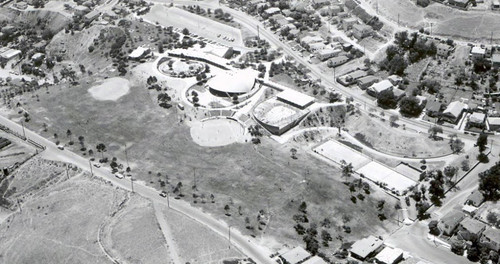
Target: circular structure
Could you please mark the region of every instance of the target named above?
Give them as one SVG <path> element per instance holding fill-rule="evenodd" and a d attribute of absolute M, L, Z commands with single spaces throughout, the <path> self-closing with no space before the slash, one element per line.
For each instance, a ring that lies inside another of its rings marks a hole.
<path fill-rule="evenodd" d="M 251 140 L 250 135 L 246 131 L 246 130 L 240 123 L 235 120 L 227 118 L 216 118 L 214 119 L 207 119 L 195 124 L 190 130 L 193 141 L 197 144 L 201 146 L 208 147 L 214 147 L 225 146 L 234 143 L 244 143 Z"/>
<path fill-rule="evenodd" d="M 178 77 L 183 78 L 192 77 L 204 72 L 206 70 L 206 66 L 203 62 L 192 61 L 184 59 L 174 58 L 162 58 L 158 63 L 158 70 L 162 73 L 172 77 Z"/>
<path fill-rule="evenodd" d="M 244 69 L 246 70 L 232 71 L 226 71 L 208 80 L 207 85 L 209 88 L 211 93 L 215 95 L 227 97 L 228 96 L 239 95 L 243 94 L 248 93 L 252 90 L 255 85 L 256 80 L 258 73 L 251 69 Z"/>
<path fill-rule="evenodd" d="M 115 101 L 129 92 L 129 81 L 126 79 L 118 77 L 113 77 L 115 78 L 110 78 L 105 80 L 102 84 L 95 86 L 91 87 L 88 91 L 94 99 L 102 101 Z"/>

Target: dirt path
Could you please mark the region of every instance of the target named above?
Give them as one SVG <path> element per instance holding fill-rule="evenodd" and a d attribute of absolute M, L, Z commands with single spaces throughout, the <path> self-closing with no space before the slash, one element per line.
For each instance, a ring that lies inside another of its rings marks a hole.
<path fill-rule="evenodd" d="M 167 251 L 170 252 L 170 255 L 172 259 L 175 264 L 179 264 L 183 263 L 180 260 L 176 246 L 176 245 L 172 238 L 172 233 L 169 226 L 166 221 L 162 212 L 161 207 L 162 205 L 158 204 L 158 202 L 154 201 L 153 200 L 153 205 L 156 218 L 164 237 L 166 242 L 165 246 Z"/>

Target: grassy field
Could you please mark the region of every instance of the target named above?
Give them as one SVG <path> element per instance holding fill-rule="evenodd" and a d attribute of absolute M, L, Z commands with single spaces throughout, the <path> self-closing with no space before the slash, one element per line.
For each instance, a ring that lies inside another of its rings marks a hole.
<path fill-rule="evenodd" d="M 125 145 L 128 153 L 128 162 L 135 177 L 158 189 L 162 189 L 162 182 L 168 181 L 170 187 L 182 182 L 185 199 L 194 203 L 219 218 L 223 218 L 242 231 L 262 238 L 263 243 L 268 243 L 268 237 L 275 237 L 280 243 L 270 245 L 278 248 L 282 243 L 297 244 L 301 240 L 293 229 L 294 222 L 292 218 L 300 202 L 305 201 L 309 202 L 310 221 L 317 223 L 328 216 L 335 223 L 330 230 L 332 234 L 341 234 L 347 239 L 355 239 L 371 234 L 383 234 L 396 226 L 388 221 L 380 222 L 377 215 L 376 202 L 368 198 L 355 204 L 350 201 L 350 193 L 347 186 L 341 184 L 340 174 L 335 168 L 301 151 L 297 154 L 298 160 L 290 159 L 290 149 L 297 145 L 280 145 L 264 138 L 262 145 L 238 144 L 215 148 L 200 147 L 192 141 L 189 131 L 189 127 L 180 122 L 175 108 L 167 110 L 159 107 L 148 90 L 144 86 L 145 80 L 133 77 L 129 93 L 115 102 L 105 102 L 94 100 L 86 90 L 94 83 L 83 80 L 80 85 L 60 89 L 56 87 L 51 88 L 49 93 L 39 92 L 40 102 L 26 97 L 26 106 L 32 113 L 32 119 L 27 126 L 54 140 L 53 134 L 57 132 L 62 143 L 67 143 L 66 131 L 70 128 L 75 138 L 81 135 L 85 137 L 85 144 L 95 150 L 97 143 L 103 142 L 107 148 L 105 155 L 110 158 L 116 155 L 119 163 L 125 163 Z M 264 210 L 271 219 L 263 230 L 252 231 L 245 229 L 245 218 L 249 217 L 254 227 L 259 210 Z M 202 204 L 200 198 L 192 199 L 195 174 L 196 178 L 197 195 L 215 196 L 215 204 L 210 203 Z M 341 232 L 342 215 L 351 220 L 348 224 L 352 229 L 351 235 Z M 226 204 L 230 206 L 231 217 L 227 217 L 223 208 Z M 393 215 L 393 206 L 386 205 L 388 218 Z M 41 130 L 43 122 L 50 124 L 47 133 Z M 237 213 L 240 205 L 242 214 Z"/>
<path fill-rule="evenodd" d="M 489 41 L 492 31 L 494 40 L 500 40 L 500 14 L 489 11 L 491 10 L 481 11 L 464 11 L 437 3 L 432 2 L 427 8 L 417 7 L 414 1 L 406 0 L 378 0 L 376 1 L 369 1 L 373 8 L 378 9 L 378 14 L 386 17 L 395 22 L 399 21 L 400 25 L 410 28 L 418 29 L 424 27 L 430 31 L 430 23 L 433 23 L 432 33 L 437 35 L 448 36 L 469 41 Z"/>

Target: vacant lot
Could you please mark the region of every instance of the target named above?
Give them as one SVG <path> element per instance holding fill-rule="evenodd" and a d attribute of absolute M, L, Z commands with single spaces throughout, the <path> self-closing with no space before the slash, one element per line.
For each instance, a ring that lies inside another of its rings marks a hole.
<path fill-rule="evenodd" d="M 205 17 L 197 15 L 175 7 L 171 8 L 160 5 L 155 5 L 147 14 L 143 16 L 145 20 L 154 23 L 158 23 L 161 25 L 166 27 L 171 26 L 182 29 L 187 28 L 190 32 L 206 38 L 229 44 L 233 44 L 243 46 L 243 44 L 240 30 Z M 234 38 L 233 42 L 224 41 L 223 37 Z"/>
<path fill-rule="evenodd" d="M 388 121 L 383 122 L 374 118 L 370 118 L 365 114 L 356 114 L 349 117 L 345 127 L 350 131 L 348 132 L 366 145 L 370 146 L 379 151 L 396 155 L 414 157 L 426 157 L 450 154 L 451 150 L 446 140 L 436 141 L 431 140 L 424 134 L 419 134 L 398 128 L 391 128 Z"/>

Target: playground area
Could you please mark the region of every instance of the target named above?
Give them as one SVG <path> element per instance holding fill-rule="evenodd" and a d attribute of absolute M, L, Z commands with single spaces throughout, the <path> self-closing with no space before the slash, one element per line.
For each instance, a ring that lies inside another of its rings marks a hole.
<path fill-rule="evenodd" d="M 243 143 L 248 142 L 252 139 L 250 135 L 240 123 L 232 119 L 226 118 L 215 118 L 213 119 L 208 119 L 194 124 L 190 131 L 193 141 L 200 146 L 209 147 L 216 147 L 229 145 L 235 143 Z"/>
<path fill-rule="evenodd" d="M 94 99 L 101 101 L 115 101 L 129 92 L 129 81 L 126 79 L 118 77 L 110 78 L 105 80 L 102 84 L 95 86 L 91 87 L 88 91 Z"/>
<path fill-rule="evenodd" d="M 207 68 L 205 64 L 200 62 L 183 59 L 164 57 L 159 61 L 158 66 L 158 70 L 162 73 L 168 76 L 175 77 L 183 78 L 192 77 L 204 72 Z"/>

